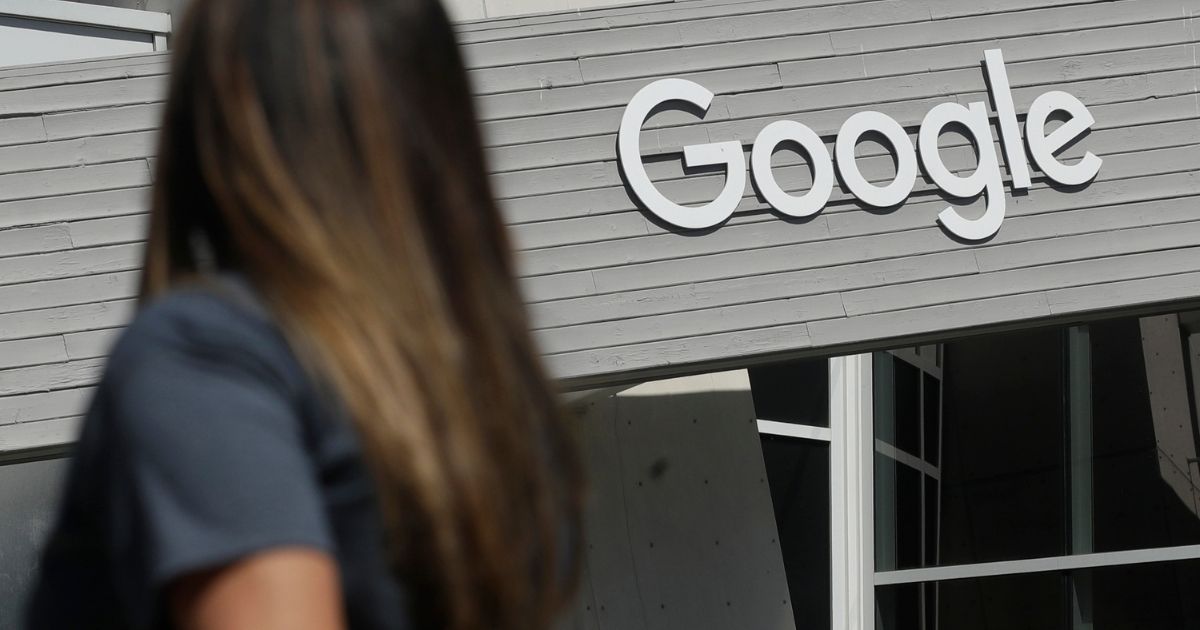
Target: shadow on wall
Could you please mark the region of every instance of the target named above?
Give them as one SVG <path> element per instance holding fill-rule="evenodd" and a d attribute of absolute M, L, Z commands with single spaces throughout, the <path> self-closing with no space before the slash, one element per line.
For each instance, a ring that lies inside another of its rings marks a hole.
<path fill-rule="evenodd" d="M 19 628 L 27 592 L 31 585 L 37 566 L 37 555 L 54 519 L 57 501 L 67 467 L 67 459 L 59 458 L 16 463 L 7 463 L 0 467 L 0 541 L 0 628 Z"/>
<path fill-rule="evenodd" d="M 796 630 L 749 385 L 745 370 L 647 383 L 621 392 L 598 395 L 579 402 L 581 440 L 588 461 L 591 489 L 584 574 L 577 607 L 561 626 L 562 630 L 727 630 L 734 627 L 761 630 Z M 0 628 L 18 627 L 24 593 L 35 569 L 36 553 L 48 529 L 67 459 L 58 459 L 6 465 L 0 481 L 0 577 Z"/>
<path fill-rule="evenodd" d="M 745 370 L 647 383 L 615 394 L 601 394 L 576 405 L 589 469 L 591 493 L 587 522 L 586 562 L 579 603 L 562 628 L 613 630 L 725 630 L 732 628 L 791 630 L 795 628 L 749 385 Z"/>

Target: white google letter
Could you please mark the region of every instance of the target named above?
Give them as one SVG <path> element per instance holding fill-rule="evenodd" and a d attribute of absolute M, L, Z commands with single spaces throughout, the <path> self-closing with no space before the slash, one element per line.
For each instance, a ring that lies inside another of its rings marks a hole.
<path fill-rule="evenodd" d="M 741 144 L 736 141 L 684 146 L 684 164 L 690 166 L 726 164 L 727 178 L 724 189 L 711 203 L 698 207 L 689 207 L 674 203 L 659 192 L 647 175 L 640 153 L 640 136 L 641 128 L 652 111 L 661 104 L 676 100 L 685 101 L 706 112 L 713 97 L 713 93 L 695 82 L 681 79 L 662 79 L 645 86 L 632 99 L 623 114 L 618 135 L 618 155 L 620 167 L 632 191 L 648 210 L 667 222 L 683 228 L 700 229 L 715 226 L 727 219 L 738 205 L 745 189 L 746 170 Z"/>
<path fill-rule="evenodd" d="M 1065 185 L 1076 185 L 1086 183 L 1095 177 L 1102 163 L 1101 159 L 1089 151 L 1076 164 L 1066 165 L 1057 160 L 1055 153 L 1084 132 L 1094 123 L 1094 119 L 1084 104 L 1073 95 L 1060 91 L 1053 91 L 1042 94 L 1034 101 L 1027 115 L 1025 132 L 1031 155 L 1039 167 L 1050 179 Z M 1053 111 L 1064 111 L 1071 117 L 1047 136 L 1045 132 L 1045 123 Z"/>
<path fill-rule="evenodd" d="M 1020 134 L 1009 82 L 1001 50 L 997 49 L 985 50 L 985 65 L 989 82 L 989 86 L 999 120 L 999 126 L 1014 190 L 1028 189 L 1031 184 L 1030 177 Z"/>
<path fill-rule="evenodd" d="M 768 203 L 777 210 L 789 216 L 804 217 L 814 215 L 822 209 L 832 193 L 834 179 L 832 162 L 823 142 L 809 127 L 795 121 L 776 121 L 763 128 L 755 139 L 751 155 L 751 171 L 759 190 Z M 778 184 L 771 169 L 771 158 L 778 145 L 786 141 L 796 142 L 808 155 L 813 175 L 811 188 L 805 195 L 796 197 L 787 193 Z"/>
<path fill-rule="evenodd" d="M 841 126 L 836 140 L 835 151 L 838 167 L 849 191 L 866 204 L 880 208 L 895 206 L 903 202 L 912 191 L 917 173 L 917 161 L 911 141 L 902 126 L 893 119 L 879 112 L 868 111 L 854 114 Z M 878 187 L 867 181 L 858 170 L 855 155 L 855 148 L 862 135 L 871 131 L 881 133 L 890 143 L 897 162 L 895 179 L 885 187 Z"/>
<path fill-rule="evenodd" d="M 980 240 L 988 238 L 998 231 L 1005 215 L 1005 198 L 1002 179 L 987 112 L 982 102 L 971 102 L 967 108 L 957 103 L 942 103 L 930 110 L 924 118 L 919 131 L 918 144 L 922 162 L 933 183 L 954 197 L 969 198 L 986 192 L 986 209 L 983 215 L 973 220 L 965 219 L 950 205 L 937 216 L 942 224 L 952 233 L 966 240 Z M 957 176 L 946 168 L 939 153 L 938 138 L 943 129 L 952 122 L 965 126 L 978 152 L 978 164 L 974 172 L 966 177 Z"/>

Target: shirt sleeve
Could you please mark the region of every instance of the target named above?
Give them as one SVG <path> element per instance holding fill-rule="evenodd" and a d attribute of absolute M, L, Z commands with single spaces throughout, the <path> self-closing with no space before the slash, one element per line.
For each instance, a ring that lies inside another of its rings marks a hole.
<path fill-rule="evenodd" d="M 307 449 L 296 403 L 256 335 L 215 335 L 220 341 L 189 339 L 187 327 L 168 320 L 129 331 L 115 353 L 102 388 L 109 430 L 113 474 L 111 540 L 114 565 L 128 567 L 120 577 L 130 605 L 160 607 L 162 587 L 175 578 L 197 570 L 220 566 L 255 552 L 282 546 L 304 546 L 333 551 L 315 464 Z"/>

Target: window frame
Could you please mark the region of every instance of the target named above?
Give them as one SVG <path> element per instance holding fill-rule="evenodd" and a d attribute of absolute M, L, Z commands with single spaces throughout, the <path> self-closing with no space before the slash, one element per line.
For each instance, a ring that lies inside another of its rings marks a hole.
<path fill-rule="evenodd" d="M 873 462 L 871 354 L 828 357 L 829 428 L 759 419 L 757 425 L 759 434 L 773 435 L 825 442 L 830 445 L 829 470 L 830 488 L 830 620 L 832 628 L 874 628 L 873 605 L 862 606 L 867 597 L 874 599 L 873 569 L 874 545 L 874 530 L 862 524 L 872 525 L 873 476 L 863 476 L 863 462 Z"/>

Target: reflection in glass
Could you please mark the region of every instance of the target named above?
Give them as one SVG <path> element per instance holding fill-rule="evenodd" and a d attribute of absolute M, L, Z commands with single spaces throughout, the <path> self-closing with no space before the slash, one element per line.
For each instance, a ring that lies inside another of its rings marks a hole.
<path fill-rule="evenodd" d="M 918 368 L 902 360 L 893 360 L 894 380 L 893 393 L 895 402 L 894 407 L 895 439 L 894 446 L 910 455 L 921 456 L 921 402 L 920 398 L 921 372 Z"/>
<path fill-rule="evenodd" d="M 969 630 L 1070 630 L 1065 602 L 1064 577 L 1053 572 L 1021 575 L 945 581 L 940 583 L 908 584 L 878 587 L 876 625 L 879 630 L 922 629 Z M 922 589 L 937 591 L 936 608 L 930 616 L 930 623 L 921 624 L 920 607 Z"/>
<path fill-rule="evenodd" d="M 944 377 L 941 383 L 926 374 L 922 396 L 925 402 L 942 397 L 941 447 L 934 448 L 937 422 L 928 403 L 924 408 L 923 459 L 940 474 L 940 485 L 926 482 L 924 516 L 939 532 L 926 532 L 926 546 L 936 545 L 936 554 L 924 553 L 925 563 L 958 564 L 1159 547 L 1200 544 L 1200 466 L 1194 388 L 1200 356 L 1200 339 L 1192 332 L 1200 319 L 1187 314 L 1110 320 L 1077 327 L 1030 331 L 957 340 L 944 345 Z M 894 412 L 897 424 L 902 416 L 901 379 L 890 377 L 908 368 L 902 360 L 896 359 L 876 372 L 897 387 L 890 404 L 877 404 L 876 414 Z M 877 469 L 876 491 L 891 496 L 897 486 L 894 472 Z M 900 433 L 878 417 L 875 426 L 887 436 Z M 885 508 L 885 519 L 900 511 L 898 504 Z M 940 513 L 927 503 L 940 500 Z M 885 550 L 893 543 L 876 540 Z"/>
<path fill-rule="evenodd" d="M 770 435 L 762 435 L 763 454 L 775 513 L 781 551 L 797 628 L 828 629 L 830 625 L 831 568 L 830 563 L 830 502 L 829 443 Z"/>
<path fill-rule="evenodd" d="M 923 449 L 921 454 L 923 459 L 935 467 L 940 466 L 940 431 L 941 413 L 940 382 L 932 374 L 924 374 L 922 390 L 922 425 Z"/>
<path fill-rule="evenodd" d="M 1185 363 L 1185 339 L 1175 316 L 1108 321 L 1091 325 L 1093 444 L 1094 513 L 1093 522 L 1095 551 L 1109 551 L 1200 543 L 1200 522 L 1196 509 L 1196 439 L 1189 371 Z"/>
<path fill-rule="evenodd" d="M 924 532 L 924 561 L 923 566 L 936 566 L 938 562 L 938 531 L 940 500 L 939 491 L 939 481 L 929 476 L 924 476 L 924 521 L 925 525 Z"/>
<path fill-rule="evenodd" d="M 828 397 L 829 393 L 828 359 L 817 359 L 806 359 L 751 368 L 748 371 L 757 419 L 825 427 L 829 427 Z"/>
<path fill-rule="evenodd" d="M 939 470 L 935 463 L 939 449 L 940 385 L 936 377 L 905 359 L 890 353 L 875 353 L 874 358 L 874 424 L 875 428 L 874 485 L 875 569 L 881 571 L 922 567 L 936 562 L 938 547 L 938 523 L 940 503 Z"/>
<path fill-rule="evenodd" d="M 943 345 L 941 381 L 927 371 L 921 376 L 920 458 L 911 456 L 902 426 L 911 407 L 907 392 L 914 366 L 890 352 L 875 354 L 875 537 L 876 571 L 1200 545 L 1200 425 L 1197 420 L 1197 384 L 1200 380 L 1200 312 L 1103 321 L 1069 327 L 961 339 Z M 880 628 L 1196 629 L 1200 630 L 1200 561 L 1186 559 L 1187 550 L 1171 550 L 1178 560 L 1099 569 L 966 579 L 876 589 Z M 922 549 L 915 561 L 912 552 L 915 527 Z"/>
<path fill-rule="evenodd" d="M 1051 556 L 1065 554 L 1066 523 L 1063 331 L 1056 329 L 969 338 L 945 344 L 942 389 L 943 410 L 939 558 L 941 564 L 959 564 Z"/>
<path fill-rule="evenodd" d="M 876 627 L 881 630 L 918 630 L 922 627 L 920 620 L 920 604 L 923 585 L 914 583 L 877 588 Z"/>

